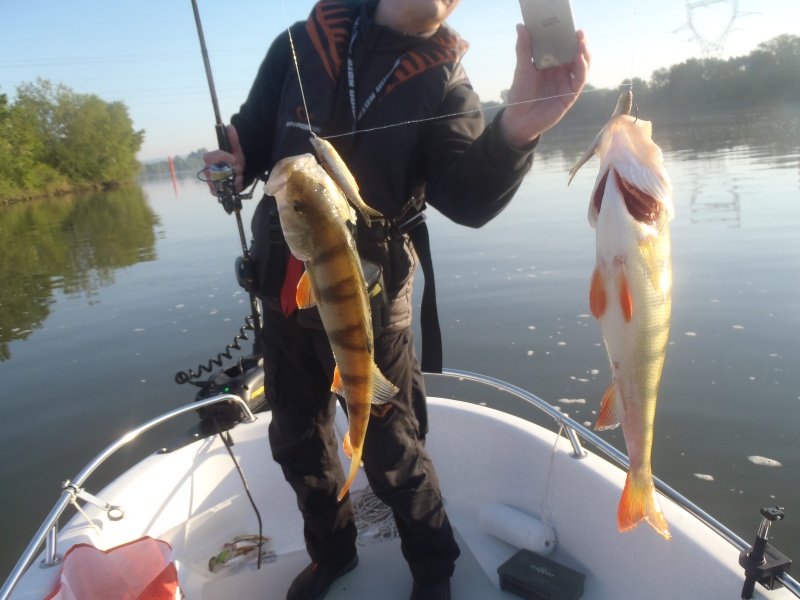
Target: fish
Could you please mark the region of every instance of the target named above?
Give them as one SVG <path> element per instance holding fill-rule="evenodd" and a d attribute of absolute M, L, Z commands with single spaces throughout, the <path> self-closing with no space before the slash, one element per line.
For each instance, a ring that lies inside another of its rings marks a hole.
<path fill-rule="evenodd" d="M 657 398 L 669 335 L 672 300 L 671 248 L 669 223 L 674 217 L 671 182 L 663 163 L 662 151 L 652 140 L 652 123 L 631 116 L 632 94 L 628 91 L 622 93 L 611 118 L 570 172 L 570 181 L 580 167 L 596 153 L 602 162 L 591 196 L 588 215 L 591 226 L 596 229 L 596 263 L 590 283 L 590 310 L 600 323 L 612 373 L 612 382 L 602 398 L 600 413 L 594 429 L 601 430 L 615 428 L 621 423 L 630 463 L 617 515 L 618 530 L 625 533 L 645 521 L 667 540 L 671 537 L 653 482 L 651 459 Z"/>
<path fill-rule="evenodd" d="M 324 139 L 314 135 L 310 139 L 312 145 L 322 166 L 350 202 L 359 210 L 366 225 L 370 227 L 373 218 L 383 218 L 381 213 L 367 205 L 360 195 L 358 184 L 341 157 L 331 143 Z"/>
<path fill-rule="evenodd" d="M 336 364 L 331 390 L 345 397 L 348 411 L 349 429 L 344 446 L 350 449 L 351 465 L 348 477 L 337 498 L 340 502 L 353 482 L 359 467 L 372 404 L 386 405 L 399 391 L 380 371 L 374 361 L 374 344 L 370 304 L 361 262 L 348 223 L 356 221 L 356 214 L 336 184 L 311 154 L 283 158 L 275 165 L 264 188 L 266 193 L 276 198 L 281 226 L 287 243 L 293 255 L 304 263 L 305 270 L 298 285 L 296 297 L 299 308 L 318 307 L 323 326 L 329 340 Z"/>

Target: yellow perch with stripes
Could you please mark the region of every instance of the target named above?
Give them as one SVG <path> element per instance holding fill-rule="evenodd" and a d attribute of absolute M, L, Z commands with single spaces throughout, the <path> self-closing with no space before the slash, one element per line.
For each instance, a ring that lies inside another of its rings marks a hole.
<path fill-rule="evenodd" d="M 590 311 L 600 322 L 612 373 L 612 383 L 603 397 L 596 429 L 615 428 L 621 423 L 630 461 L 630 466 L 618 511 L 618 527 L 621 532 L 631 530 L 644 520 L 668 540 L 670 533 L 657 496 L 652 478 L 651 459 L 657 396 L 669 335 L 672 287 L 669 221 L 674 217 L 671 183 L 663 164 L 661 150 L 651 139 L 652 123 L 629 116 L 633 94 L 624 91 L 612 118 L 570 173 L 571 177 L 595 152 L 602 161 L 589 205 L 589 222 L 596 230 L 596 264 L 591 281 Z"/>
<path fill-rule="evenodd" d="M 298 285 L 297 296 L 298 307 L 305 308 L 317 305 L 336 363 L 332 390 L 345 397 L 348 409 L 349 425 L 348 435 L 352 460 L 349 475 L 339 495 L 341 501 L 354 479 L 360 464 L 372 404 L 386 404 L 397 392 L 397 388 L 384 377 L 374 362 L 373 330 L 367 287 L 353 238 L 346 221 L 355 222 L 355 214 L 340 190 L 311 154 L 282 159 L 275 166 L 265 187 L 266 193 L 276 198 L 282 230 L 292 253 L 305 264 L 305 271 Z"/>

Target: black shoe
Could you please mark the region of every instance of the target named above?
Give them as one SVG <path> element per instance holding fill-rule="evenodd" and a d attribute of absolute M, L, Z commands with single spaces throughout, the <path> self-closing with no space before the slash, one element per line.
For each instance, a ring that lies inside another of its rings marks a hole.
<path fill-rule="evenodd" d="M 431 584 L 420 584 L 414 582 L 411 595 L 410 600 L 451 600 L 450 578 Z"/>
<path fill-rule="evenodd" d="M 358 563 L 358 554 L 345 564 L 337 564 L 311 563 L 294 579 L 286 595 L 286 600 L 322 600 L 327 594 L 334 581 L 354 569 Z"/>

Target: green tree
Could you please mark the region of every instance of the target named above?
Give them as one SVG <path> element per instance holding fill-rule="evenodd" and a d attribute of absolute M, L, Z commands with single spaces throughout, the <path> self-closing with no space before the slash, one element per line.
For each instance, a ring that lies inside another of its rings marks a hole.
<path fill-rule="evenodd" d="M 54 85 L 46 80 L 39 79 L 35 82 L 18 86 L 16 100 L 10 105 L 6 96 L 0 101 L 0 131 L 3 141 L 0 145 L 0 157 L 7 159 L 0 162 L 0 198 L 31 197 L 86 186 L 106 186 L 133 181 L 140 169 L 136 156 L 142 144 L 144 132 L 134 130 L 126 106 L 120 102 L 106 102 L 95 95 L 76 93 L 62 84 Z"/>
<path fill-rule="evenodd" d="M 132 123 L 125 106 L 119 102 L 108 103 L 93 95 L 83 95 L 69 98 L 62 114 L 63 135 L 57 146 L 58 150 L 57 169 L 76 183 L 89 182 L 109 184 L 132 180 L 139 172 L 139 164 L 135 157 L 142 144 L 144 134 L 133 130 Z"/>

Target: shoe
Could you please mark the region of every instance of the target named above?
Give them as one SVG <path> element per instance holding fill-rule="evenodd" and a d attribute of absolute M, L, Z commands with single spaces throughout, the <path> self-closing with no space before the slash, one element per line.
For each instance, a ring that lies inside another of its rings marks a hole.
<path fill-rule="evenodd" d="M 411 595 L 410 600 L 451 600 L 450 578 L 431 584 L 420 584 L 414 582 Z"/>
<path fill-rule="evenodd" d="M 286 595 L 286 600 L 322 600 L 327 594 L 334 581 L 354 569 L 358 563 L 357 553 L 349 562 L 342 564 L 311 563 L 294 579 Z"/>

